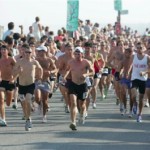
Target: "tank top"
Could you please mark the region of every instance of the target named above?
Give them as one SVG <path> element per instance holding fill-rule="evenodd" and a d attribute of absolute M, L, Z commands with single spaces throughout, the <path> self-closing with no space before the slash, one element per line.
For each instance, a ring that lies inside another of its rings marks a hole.
<path fill-rule="evenodd" d="M 99 53 L 97 53 L 95 54 L 96 58 L 96 61 L 94 63 L 94 69 L 95 73 L 98 73 L 99 71 L 102 67 L 103 63 L 101 59 L 101 57 Z"/>
<path fill-rule="evenodd" d="M 40 23 L 36 22 L 32 24 L 34 37 L 35 37 L 37 41 L 40 41 L 41 35 L 38 24 Z"/>
<path fill-rule="evenodd" d="M 142 60 L 139 60 L 136 53 L 135 55 L 134 53 L 133 63 L 133 67 L 131 76 L 131 80 L 140 79 L 138 80 L 146 81 L 147 79 L 147 75 L 143 76 L 140 76 L 140 72 L 142 71 L 146 71 L 148 67 L 147 62 L 148 64 L 148 58 L 146 53 Z"/>
<path fill-rule="evenodd" d="M 38 22 L 34 22 L 32 26 L 33 28 L 33 32 L 36 33 L 40 32 L 39 29 L 38 23 L 39 24 Z"/>

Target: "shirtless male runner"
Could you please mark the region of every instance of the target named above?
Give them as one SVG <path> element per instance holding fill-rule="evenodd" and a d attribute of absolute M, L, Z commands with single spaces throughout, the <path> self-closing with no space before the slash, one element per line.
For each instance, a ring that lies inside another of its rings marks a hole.
<path fill-rule="evenodd" d="M 31 115 L 31 102 L 34 92 L 35 86 L 35 75 L 37 71 L 37 75 L 36 78 L 39 80 L 41 80 L 43 75 L 43 70 L 38 61 L 32 59 L 32 51 L 28 45 L 24 49 L 24 56 L 22 59 L 18 60 L 15 66 L 13 75 L 14 73 L 15 78 L 19 77 L 19 97 L 22 104 L 22 106 L 26 121 L 25 128 L 26 131 L 28 131 L 32 128 Z"/>
<path fill-rule="evenodd" d="M 7 126 L 5 115 L 5 106 L 4 101 L 6 100 L 7 107 L 8 105 L 9 107 L 11 103 L 13 98 L 13 92 L 15 88 L 15 86 L 13 82 L 13 67 L 14 67 L 16 62 L 15 59 L 9 56 L 8 55 L 9 52 L 6 46 L 4 45 L 3 44 L 0 48 L 1 52 L 0 67 L 0 79 L 1 77 L 0 86 L 0 116 L 1 114 L 0 126 Z"/>
<path fill-rule="evenodd" d="M 94 81 L 93 76 L 88 76 L 90 77 L 86 77 L 86 81 L 88 88 L 88 96 L 86 100 L 86 116 L 87 118 L 88 109 L 90 102 L 90 94 L 92 95 L 92 104 L 94 109 L 94 103 L 96 108 L 96 95 L 97 97 L 95 90 L 98 90 L 96 89 L 92 91 L 95 91 L 91 94 L 91 90 L 95 88 L 94 84 L 93 83 Z M 93 54 L 92 53 L 92 43 L 90 42 L 85 42 L 84 45 L 85 51 L 84 58 L 91 62 L 91 66 L 93 67 L 94 70 L 94 63 L 95 59 Z"/>
<path fill-rule="evenodd" d="M 89 76 L 94 75 L 93 68 L 91 67 L 91 63 L 87 60 L 83 58 L 83 49 L 80 47 L 76 47 L 74 52 L 75 58 L 71 60 L 68 62 L 67 71 L 65 75 L 64 74 L 64 79 L 65 81 L 67 76 L 70 72 L 71 74 L 71 78 L 72 80 L 69 86 L 69 91 L 71 103 L 71 119 L 72 123 L 70 124 L 70 128 L 73 130 L 77 130 L 76 126 L 77 104 L 77 99 L 79 102 L 80 112 L 80 116 L 79 123 L 85 124 L 84 123 L 85 119 L 86 105 L 86 101 L 85 101 L 87 97 L 87 85 L 85 79 Z"/>
<path fill-rule="evenodd" d="M 113 54 L 111 56 L 108 60 L 108 65 L 115 69 L 114 80 L 114 85 L 117 98 L 117 102 L 119 98 L 120 104 L 120 111 L 122 110 L 123 104 L 122 106 L 122 101 L 120 95 L 120 70 L 121 70 L 120 66 L 120 62 L 122 61 L 124 54 L 124 42 L 121 40 L 117 42 L 117 47 Z"/>
<path fill-rule="evenodd" d="M 48 102 L 49 94 L 52 93 L 52 90 L 50 82 L 50 75 L 54 74 L 57 70 L 56 71 L 56 67 L 52 59 L 48 57 L 47 56 L 47 47 L 43 46 L 38 46 L 40 47 L 36 48 L 38 52 L 38 57 L 36 59 L 40 64 L 43 70 L 43 76 L 41 80 L 41 82 L 37 82 L 36 85 L 35 90 L 36 88 L 35 93 L 35 98 L 39 105 L 43 106 L 43 123 L 47 122 L 46 113 L 48 109 Z"/>
<path fill-rule="evenodd" d="M 126 113 L 127 109 L 127 99 L 126 95 L 129 94 L 130 102 L 130 107 L 129 116 L 131 119 L 132 115 L 132 110 L 133 104 L 131 98 L 131 73 L 133 58 L 132 60 L 133 54 L 133 50 L 131 48 L 127 48 L 126 50 L 125 48 L 125 51 L 123 59 L 120 64 L 121 66 L 121 70 L 120 74 L 121 78 L 120 82 L 121 84 L 120 89 L 121 87 L 121 98 L 123 103 L 122 112 L 121 110 L 121 115 L 124 115 Z"/>
<path fill-rule="evenodd" d="M 108 81 L 108 75 L 110 74 L 110 70 L 107 65 L 107 62 L 109 53 L 106 48 L 106 44 L 103 40 L 100 45 L 101 46 L 100 51 L 101 55 L 102 55 L 105 62 L 105 65 L 102 72 L 102 76 L 99 83 L 99 87 L 102 93 L 102 99 L 104 99 L 107 95 L 108 90 L 109 86 Z"/>
<path fill-rule="evenodd" d="M 62 94 L 65 100 L 65 112 L 68 113 L 71 111 L 69 110 L 71 105 L 69 98 L 68 91 L 68 87 L 70 83 L 71 79 L 71 77 L 69 74 L 66 78 L 67 82 L 65 83 L 63 83 L 61 79 L 64 75 L 66 72 L 67 65 L 70 60 L 74 58 L 73 52 L 74 48 L 74 47 L 71 43 L 67 43 L 65 46 L 65 54 L 59 57 L 57 62 L 57 66 L 59 70 L 60 77 L 59 78 L 59 87 Z"/>

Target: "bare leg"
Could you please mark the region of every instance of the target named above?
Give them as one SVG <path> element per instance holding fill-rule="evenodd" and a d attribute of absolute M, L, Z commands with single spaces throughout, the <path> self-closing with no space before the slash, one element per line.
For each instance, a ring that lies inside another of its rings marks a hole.
<path fill-rule="evenodd" d="M 4 121 L 5 119 L 5 107 L 4 98 L 5 96 L 4 91 L 0 91 L 0 111 L 1 117 Z"/>

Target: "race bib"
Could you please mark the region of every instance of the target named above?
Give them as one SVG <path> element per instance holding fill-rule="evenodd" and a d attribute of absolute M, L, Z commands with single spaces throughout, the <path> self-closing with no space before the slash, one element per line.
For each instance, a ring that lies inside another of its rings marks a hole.
<path fill-rule="evenodd" d="M 91 86 L 90 78 L 88 77 L 87 76 L 85 80 L 87 84 L 87 86 Z"/>
<path fill-rule="evenodd" d="M 65 82 L 63 82 L 63 77 L 61 75 L 59 78 L 59 82 L 61 85 L 65 85 Z"/>
<path fill-rule="evenodd" d="M 84 91 L 83 96 L 83 97 L 81 98 L 86 99 L 88 95 L 86 91 L 85 93 Z"/>
<path fill-rule="evenodd" d="M 100 73 L 96 73 L 97 78 L 101 78 L 101 74 Z"/>
<path fill-rule="evenodd" d="M 103 70 L 103 74 L 104 73 L 108 74 L 108 68 L 104 68 Z"/>
<path fill-rule="evenodd" d="M 19 97 L 20 101 L 24 101 L 25 99 L 25 98 L 24 94 L 19 94 Z"/>

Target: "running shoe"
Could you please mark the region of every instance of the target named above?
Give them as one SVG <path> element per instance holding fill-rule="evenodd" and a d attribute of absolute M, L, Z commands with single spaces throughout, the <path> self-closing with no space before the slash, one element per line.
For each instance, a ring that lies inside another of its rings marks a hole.
<path fill-rule="evenodd" d="M 103 100 L 107 97 L 106 96 L 104 93 L 101 97 L 102 101 Z"/>
<path fill-rule="evenodd" d="M 85 114 L 85 118 L 86 120 L 88 116 L 88 112 L 86 110 Z"/>
<path fill-rule="evenodd" d="M 18 106 L 15 104 L 13 104 L 12 107 L 13 109 L 17 110 Z"/>
<path fill-rule="evenodd" d="M 106 86 L 104 90 L 105 96 L 105 98 L 108 94 L 108 88 Z"/>
<path fill-rule="evenodd" d="M 51 111 L 50 106 L 51 105 L 48 105 L 47 112 Z"/>
<path fill-rule="evenodd" d="M 128 117 L 131 118 L 133 117 L 133 115 L 132 111 L 130 111 Z"/>
<path fill-rule="evenodd" d="M 123 108 L 121 111 L 121 115 L 123 116 L 127 113 L 127 109 Z"/>
<path fill-rule="evenodd" d="M 78 121 L 79 124 L 81 125 L 85 124 L 85 116 L 83 116 L 81 115 Z"/>
<path fill-rule="evenodd" d="M 96 103 L 94 101 L 92 104 L 93 109 L 96 109 Z"/>
<path fill-rule="evenodd" d="M 47 119 L 46 114 L 44 117 L 43 115 L 43 120 L 42 121 L 43 123 L 47 123 Z"/>
<path fill-rule="evenodd" d="M 6 127 L 7 125 L 6 121 L 1 119 L 0 122 L 0 126 L 2 127 Z"/>
<path fill-rule="evenodd" d="M 141 115 L 138 115 L 137 118 L 137 122 L 142 122 L 142 119 Z"/>
<path fill-rule="evenodd" d="M 31 119 L 27 119 L 29 120 L 26 120 L 25 129 L 26 131 L 30 131 L 32 127 L 32 124 Z"/>
<path fill-rule="evenodd" d="M 149 107 L 149 103 L 147 101 L 144 106 L 145 107 Z"/>
<path fill-rule="evenodd" d="M 120 103 L 120 111 L 121 113 L 124 109 L 124 107 L 123 103 Z"/>
<path fill-rule="evenodd" d="M 65 111 L 66 113 L 70 113 L 69 107 L 66 105 L 65 107 Z"/>
<path fill-rule="evenodd" d="M 73 123 L 71 123 L 69 127 L 74 131 L 78 130 L 77 129 L 75 124 Z"/>

